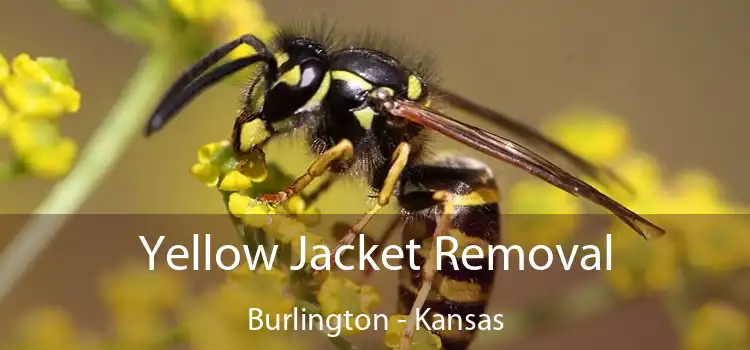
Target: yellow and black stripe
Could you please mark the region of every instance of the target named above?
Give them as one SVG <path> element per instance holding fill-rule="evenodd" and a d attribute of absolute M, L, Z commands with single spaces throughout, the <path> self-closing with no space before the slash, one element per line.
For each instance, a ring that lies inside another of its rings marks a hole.
<path fill-rule="evenodd" d="M 415 263 L 420 266 L 424 265 L 441 216 L 445 214 L 446 208 L 450 207 L 453 213 L 448 233 L 459 242 L 458 255 L 465 245 L 472 244 L 486 249 L 499 243 L 500 237 L 499 207 L 498 203 L 499 191 L 490 171 L 478 162 L 465 158 L 455 157 L 427 165 L 421 165 L 405 170 L 399 202 L 405 209 L 402 214 L 404 218 L 403 243 L 407 244 L 412 238 L 421 248 L 415 256 Z M 494 282 L 494 272 L 489 270 L 487 258 L 467 259 L 472 266 L 485 266 L 478 270 L 468 270 L 461 264 L 460 256 L 456 269 L 449 258 L 444 257 L 441 268 L 435 275 L 431 291 L 421 309 L 431 309 L 432 314 L 440 314 L 455 321 L 456 316 L 465 321 L 467 315 L 484 314 Z M 406 262 L 401 272 L 399 290 L 399 314 L 410 314 L 422 282 L 422 270 L 411 270 Z M 444 349 L 466 349 L 474 337 L 475 330 L 464 330 L 467 324 L 459 325 L 454 322 L 450 331 L 435 332 L 441 337 Z M 438 191 L 445 191 L 452 195 L 449 203 L 429 199 Z M 429 312 L 427 320 L 432 319 Z"/>

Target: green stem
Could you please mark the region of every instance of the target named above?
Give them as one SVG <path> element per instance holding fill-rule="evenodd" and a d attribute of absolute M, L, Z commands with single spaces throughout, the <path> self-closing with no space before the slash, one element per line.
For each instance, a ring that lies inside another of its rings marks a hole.
<path fill-rule="evenodd" d="M 57 183 L 40 205 L 36 208 L 31 219 L 0 255 L 0 302 L 7 296 L 17 282 L 59 230 L 80 207 L 98 186 L 102 180 L 112 169 L 131 141 L 140 131 L 145 118 L 169 77 L 171 56 L 164 50 L 156 50 L 151 52 L 144 58 L 116 104 L 111 110 L 109 115 L 95 132 L 74 168 L 66 178 Z"/>

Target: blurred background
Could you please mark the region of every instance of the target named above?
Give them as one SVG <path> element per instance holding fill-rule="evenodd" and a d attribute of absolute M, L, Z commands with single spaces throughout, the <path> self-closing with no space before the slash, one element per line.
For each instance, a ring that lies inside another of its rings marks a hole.
<path fill-rule="evenodd" d="M 632 146 L 656 159 L 665 178 L 686 169 L 700 169 L 713 175 L 723 189 L 722 198 L 731 203 L 750 203 L 750 187 L 745 184 L 750 166 L 747 141 L 750 82 L 749 2 L 741 0 L 578 1 L 522 1 L 516 0 L 463 2 L 426 0 L 364 2 L 321 0 L 313 2 L 278 0 L 262 2 L 268 21 L 279 25 L 317 17 L 333 19 L 344 33 L 373 29 L 414 44 L 413 49 L 435 55 L 441 84 L 471 99 L 536 125 L 575 109 L 590 108 L 628 123 Z M 93 214 L 219 214 L 225 211 L 217 191 L 204 188 L 187 173 L 199 146 L 228 137 L 238 104 L 241 82 L 233 82 L 215 87 L 189 106 L 170 127 L 149 141 L 137 136 L 113 169 L 82 206 L 79 212 Z M 0 52 L 9 60 L 21 53 L 66 58 L 81 97 L 81 111 L 61 119 L 61 132 L 75 139 L 81 150 L 114 104 L 148 48 L 91 22 L 83 20 L 53 1 L 0 1 Z M 36 265 L 0 307 L 0 334 L 11 328 L 29 307 L 51 304 L 67 308 L 84 324 L 96 324 L 91 318 L 101 313 L 87 302 L 98 294 L 92 281 L 102 272 L 97 268 L 114 265 L 113 256 L 141 253 L 133 235 L 104 233 L 60 236 L 45 252 L 45 260 Z M 501 347 L 520 349 L 598 348 L 629 349 L 636 346 L 646 349 L 681 349 L 680 338 L 658 300 L 645 298 L 605 313 L 517 340 Z M 42 201 L 56 182 L 23 178 L 0 184 L 0 214 L 28 214 Z M 493 299 L 500 313 L 527 291 L 550 288 L 549 280 L 572 285 L 561 272 L 547 272 L 544 278 L 509 275 Z M 368 206 L 355 185 L 341 184 L 320 200 L 319 206 L 325 213 L 348 214 L 363 212 Z M 299 146 L 282 155 L 292 143 L 279 142 L 267 154 L 292 174 L 303 171 L 310 160 Z M 502 189 L 508 189 L 525 174 L 493 161 Z M 3 226 L 0 244 L 9 242 L 19 227 L 19 217 L 4 216 L 15 223 Z M 394 289 L 393 277 L 381 276 L 377 284 Z M 440 148 L 458 149 L 463 153 L 475 155 L 455 143 L 441 143 Z M 492 125 L 466 116 L 467 120 L 492 130 Z M 187 61 L 175 60 L 174 71 L 181 69 Z M 490 339 L 477 346 L 494 348 Z"/>

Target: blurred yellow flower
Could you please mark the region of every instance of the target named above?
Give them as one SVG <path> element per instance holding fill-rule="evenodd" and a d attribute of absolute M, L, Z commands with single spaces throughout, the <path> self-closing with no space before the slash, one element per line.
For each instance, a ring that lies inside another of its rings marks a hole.
<path fill-rule="evenodd" d="M 57 119 L 63 114 L 76 112 L 80 107 L 80 94 L 74 88 L 74 82 L 65 60 L 43 57 L 35 59 L 24 53 L 15 57 L 10 67 L 4 57 L 0 57 L 0 80 L 5 99 L 0 99 L 0 136 L 7 137 L 13 152 L 12 161 L 20 165 L 19 172 L 46 178 L 58 178 L 67 174 L 73 166 L 77 152 L 77 146 L 73 140 L 60 135 Z"/>
<path fill-rule="evenodd" d="M 625 297 L 633 297 L 670 290 L 678 287 L 682 279 L 678 258 L 678 249 L 672 236 L 664 236 L 656 240 L 646 241 L 623 224 L 618 224 L 612 232 L 612 269 L 605 272 L 605 278 L 619 294 Z"/>
<path fill-rule="evenodd" d="M 306 233 L 304 236 L 306 241 L 305 248 L 305 252 L 306 262 L 309 263 L 314 256 L 320 252 L 319 250 L 313 249 L 314 246 L 319 245 L 325 245 L 325 241 L 324 238 L 318 235 L 310 233 Z M 301 248 L 301 239 L 296 239 L 291 241 L 292 250 L 297 256 L 301 256 L 302 253 Z"/>
<path fill-rule="evenodd" d="M 635 196 L 626 192 L 621 186 L 611 186 L 603 187 L 598 184 L 593 183 L 597 188 L 640 214 L 651 214 L 668 213 L 668 205 L 665 209 L 664 198 L 664 183 L 660 166 L 657 160 L 650 155 L 635 151 L 632 151 L 613 166 L 613 170 L 633 187 L 635 192 Z"/>
<path fill-rule="evenodd" d="M 268 44 L 277 30 L 275 25 L 268 20 L 264 9 L 258 0 L 226 0 L 228 10 L 224 19 L 220 24 L 222 27 L 219 32 L 219 40 L 224 41 L 233 39 L 245 34 L 250 33 L 254 35 L 264 42 Z M 245 44 L 230 52 L 230 58 L 238 58 L 253 54 L 255 52 Z"/>
<path fill-rule="evenodd" d="M 393 349 L 399 349 L 407 326 L 408 315 L 393 315 L 389 317 L 388 328 L 385 334 L 384 342 L 387 347 Z M 411 349 L 418 350 L 434 350 L 442 348 L 442 342 L 439 336 L 423 328 L 419 328 L 414 335 L 412 341 Z"/>
<path fill-rule="evenodd" d="M 307 227 L 303 223 L 296 220 L 283 214 L 271 215 L 270 223 L 262 228 L 273 235 L 280 243 L 288 244 L 298 240 L 303 235 L 307 234 Z"/>
<path fill-rule="evenodd" d="M 518 181 L 508 192 L 507 197 L 507 208 L 509 214 L 578 214 L 583 212 L 580 199 L 572 196 L 566 192 L 539 180 L 533 179 Z"/>
<path fill-rule="evenodd" d="M 688 170 L 680 173 L 671 183 L 670 189 L 675 197 L 670 213 L 675 214 L 731 214 L 733 211 L 728 203 L 724 200 L 721 187 L 714 176 L 704 171 L 698 170 Z"/>
<path fill-rule="evenodd" d="M 79 339 L 72 318 L 61 310 L 54 308 L 41 308 L 33 311 L 24 317 L 18 330 L 18 349 L 75 349 L 79 344 Z"/>
<path fill-rule="evenodd" d="M 544 182 L 535 180 L 521 180 L 510 188 L 506 197 L 506 214 L 511 214 L 506 216 L 503 234 L 509 243 L 529 247 L 541 244 L 550 244 L 561 243 L 568 240 L 574 235 L 580 221 L 583 208 L 580 199 Z"/>
<path fill-rule="evenodd" d="M 4 100 L 0 99 L 0 137 L 6 136 L 11 123 L 13 119 L 13 113 L 9 107 Z"/>
<path fill-rule="evenodd" d="M 294 196 L 282 204 L 286 212 L 292 215 L 299 221 L 308 226 L 312 226 L 318 223 L 320 218 L 320 213 L 318 208 L 313 206 L 307 206 L 307 204 L 303 198 L 299 196 Z"/>
<path fill-rule="evenodd" d="M 180 16 L 190 22 L 210 28 L 216 28 L 213 32 L 213 40 L 223 43 L 249 33 L 268 43 L 276 31 L 276 27 L 267 19 L 265 11 L 259 1 L 255 0 L 169 0 L 170 7 Z M 253 50 L 246 45 L 241 45 L 229 54 L 229 58 L 233 59 L 253 54 Z"/>
<path fill-rule="evenodd" d="M 231 146 L 229 142 L 223 141 L 221 142 L 214 142 L 203 145 L 198 149 L 197 154 L 198 161 L 191 166 L 190 173 L 197 179 L 210 187 L 218 186 L 220 190 L 232 192 L 243 191 L 252 187 L 252 183 L 263 182 L 267 176 L 267 168 L 264 157 L 260 151 L 246 155 L 241 161 L 236 160 L 232 157 Z M 221 179 L 221 185 L 217 182 Z"/>
<path fill-rule="evenodd" d="M 10 70 L 9 65 L 5 57 L 1 54 L 0 55 L 0 85 L 2 85 L 7 77 L 10 75 Z"/>
<path fill-rule="evenodd" d="M 227 12 L 226 0 L 173 0 L 168 0 L 169 4 L 173 9 L 187 20 L 192 22 L 209 23 L 219 19 Z"/>
<path fill-rule="evenodd" d="M 688 263 L 694 267 L 709 272 L 729 272 L 741 268 L 749 266 L 750 260 L 750 223 L 744 215 L 693 215 L 681 217 L 685 230 L 681 232 L 684 238 L 685 253 Z"/>
<path fill-rule="evenodd" d="M 750 348 L 750 322 L 747 315 L 730 305 L 720 301 L 709 301 L 694 311 L 690 318 L 687 328 L 684 333 L 684 342 L 687 350 L 741 350 Z"/>
<path fill-rule="evenodd" d="M 627 123 L 621 118 L 608 113 L 581 109 L 575 109 L 563 113 L 554 117 L 542 127 L 544 131 L 563 145 L 584 158 L 595 163 L 610 163 L 625 152 L 630 143 L 630 133 Z"/>
<path fill-rule="evenodd" d="M 17 156 L 25 165 L 26 169 L 35 175 L 46 178 L 55 178 L 67 174 L 73 164 L 77 151 L 77 146 L 72 139 L 60 136 L 58 127 L 49 120 L 24 118 L 11 121 L 9 129 L 9 139 L 12 148 Z"/>
<path fill-rule="evenodd" d="M 165 312 L 174 308 L 182 303 L 185 297 L 182 281 L 173 273 L 162 270 L 150 271 L 141 264 L 129 263 L 120 267 L 116 270 L 104 276 L 102 283 L 102 294 L 116 327 L 116 333 L 120 341 L 138 346 L 153 345 L 153 341 L 158 339 L 157 334 L 165 330 Z"/>
<path fill-rule="evenodd" d="M 265 314 L 273 318 L 277 315 L 290 314 L 294 305 L 293 297 L 287 295 L 286 289 L 289 278 L 288 273 L 275 269 L 250 271 L 244 267 L 230 274 L 226 283 L 207 292 L 204 296 L 185 304 L 184 316 L 190 348 L 207 350 L 216 349 L 278 348 L 300 348 L 290 336 L 289 332 L 264 330 L 248 331 L 248 313 L 250 309 L 260 309 Z"/>
<path fill-rule="evenodd" d="M 44 57 L 33 60 L 26 54 L 21 54 L 15 58 L 12 64 L 14 74 L 7 78 L 3 86 L 5 95 L 9 103 L 20 113 L 25 115 L 52 118 L 56 118 L 63 114 L 77 112 L 80 107 L 80 94 L 74 87 L 72 77 L 65 61 Z"/>
<path fill-rule="evenodd" d="M 330 275 L 322 285 L 318 294 L 317 299 L 320 305 L 322 313 L 327 316 L 336 314 L 342 316 L 346 311 L 353 315 L 370 314 L 371 310 L 380 304 L 380 296 L 373 287 L 366 285 L 361 286 L 348 279 L 334 275 Z M 353 329 L 342 329 L 342 335 L 346 336 L 362 331 L 356 327 L 350 327 Z"/>

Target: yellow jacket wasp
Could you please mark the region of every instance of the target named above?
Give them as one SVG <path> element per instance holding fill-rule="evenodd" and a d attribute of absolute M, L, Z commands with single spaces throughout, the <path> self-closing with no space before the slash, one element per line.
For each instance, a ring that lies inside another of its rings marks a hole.
<path fill-rule="evenodd" d="M 252 35 L 244 35 L 213 50 L 188 69 L 174 82 L 144 128 L 147 136 L 161 129 L 189 102 L 207 88 L 242 69 L 257 63 L 262 63 L 260 72 L 245 91 L 243 104 L 233 128 L 232 142 L 235 152 L 240 155 L 262 146 L 273 137 L 295 133 L 306 135 L 310 150 L 317 157 L 305 173 L 280 192 L 263 195 L 258 199 L 276 205 L 299 193 L 315 179 L 329 172 L 366 178 L 378 201 L 338 244 L 350 244 L 372 216 L 396 196 L 404 217 L 408 219 L 403 239 L 427 239 L 452 232 L 493 244 L 500 241 L 498 192 L 493 175 L 483 163 L 467 157 L 449 156 L 438 159 L 424 159 L 425 132 L 432 130 L 521 169 L 575 196 L 583 197 L 607 209 L 645 238 L 661 236 L 663 230 L 571 174 L 520 144 L 450 117 L 433 106 L 437 101 L 493 121 L 519 137 L 563 156 L 587 175 L 599 181 L 607 177 L 620 181 L 611 172 L 587 162 L 534 130 L 505 116 L 430 83 L 428 74 L 419 68 L 407 65 L 384 50 L 365 45 L 338 46 L 324 36 L 283 30 L 269 47 Z M 401 310 L 412 310 L 401 349 L 408 349 L 414 330 L 415 310 L 426 305 L 439 313 L 481 313 L 485 308 L 495 275 L 487 271 L 434 271 L 434 245 L 427 255 L 420 258 L 424 265 L 421 271 L 404 271 L 399 295 Z M 474 332 L 440 333 L 445 349 L 465 349 L 471 341 Z M 255 54 L 230 61 L 208 70 L 241 44 L 255 49 Z M 433 288 L 440 291 L 436 297 L 430 293 Z M 450 288 L 463 282 L 460 288 Z"/>

